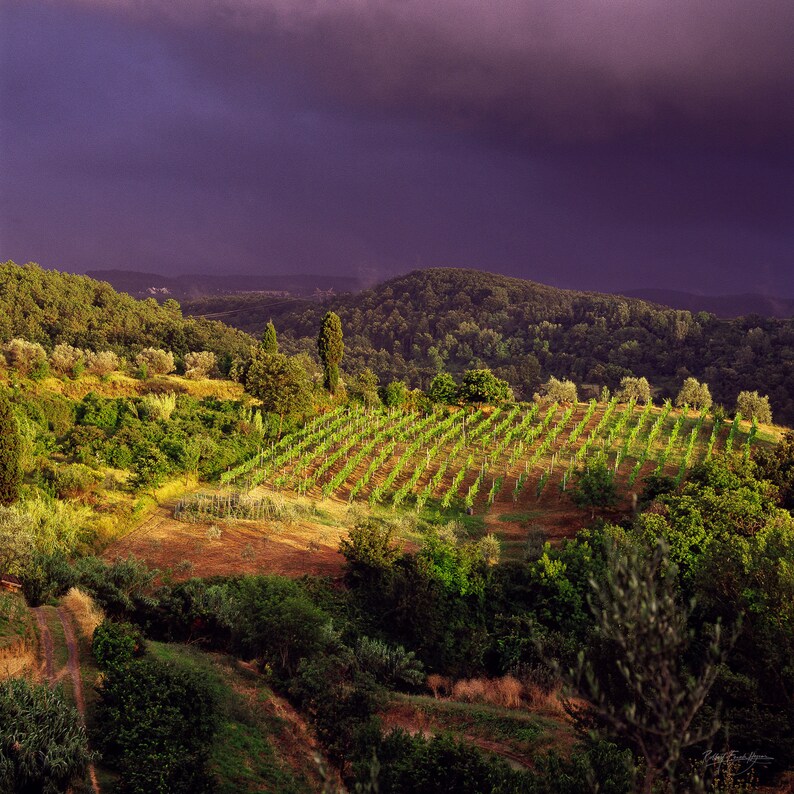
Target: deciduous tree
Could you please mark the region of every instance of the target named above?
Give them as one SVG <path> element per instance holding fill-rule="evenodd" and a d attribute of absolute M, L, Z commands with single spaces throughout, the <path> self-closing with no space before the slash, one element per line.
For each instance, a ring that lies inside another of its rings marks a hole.
<path fill-rule="evenodd" d="M 280 436 L 284 415 L 304 412 L 309 408 L 311 400 L 311 385 L 305 371 L 294 359 L 282 354 L 274 354 L 260 353 L 251 364 L 246 378 L 246 388 L 249 393 L 261 400 L 264 410 L 277 414 L 280 418 L 279 432 Z"/>

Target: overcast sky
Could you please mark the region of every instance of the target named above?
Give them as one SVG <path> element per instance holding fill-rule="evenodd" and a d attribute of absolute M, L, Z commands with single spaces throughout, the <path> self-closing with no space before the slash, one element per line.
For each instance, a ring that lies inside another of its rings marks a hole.
<path fill-rule="evenodd" d="M 718 293 L 757 291 L 794 297 L 794 1 L 779 0 L 305 0 L 0 0 L 0 258 L 71 270 L 125 268 L 155 272 L 318 273 L 358 274 L 373 279 L 426 266 L 465 266 L 517 275 L 560 286 L 605 290 L 650 286 Z"/>

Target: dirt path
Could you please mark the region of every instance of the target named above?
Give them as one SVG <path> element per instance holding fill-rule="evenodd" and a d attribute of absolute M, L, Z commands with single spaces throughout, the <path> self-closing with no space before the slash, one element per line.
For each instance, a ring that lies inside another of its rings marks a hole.
<path fill-rule="evenodd" d="M 57 607 L 57 613 L 63 628 L 68 654 L 67 668 L 73 683 L 73 689 L 76 707 L 85 725 L 85 702 L 83 693 L 78 644 L 75 635 L 70 614 L 64 607 Z M 88 773 L 92 789 L 96 794 L 100 792 L 94 764 L 90 763 L 88 767 Z"/>
<path fill-rule="evenodd" d="M 41 642 L 42 651 L 44 656 L 44 675 L 47 681 L 51 684 L 55 684 L 54 653 L 52 636 L 46 621 L 43 607 L 35 607 L 33 611 L 38 625 Z"/>

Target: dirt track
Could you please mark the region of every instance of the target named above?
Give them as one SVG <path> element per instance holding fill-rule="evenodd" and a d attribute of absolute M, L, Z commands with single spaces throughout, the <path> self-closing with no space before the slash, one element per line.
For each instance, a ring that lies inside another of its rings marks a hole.
<path fill-rule="evenodd" d="M 64 607 L 58 607 L 57 613 L 63 628 L 68 654 L 67 668 L 72 679 L 76 707 L 85 723 L 85 702 L 83 693 L 81 671 L 79 659 L 79 650 L 72 623 L 71 616 Z M 90 763 L 88 767 L 88 773 L 92 788 L 95 794 L 99 794 L 100 790 L 94 765 Z"/>

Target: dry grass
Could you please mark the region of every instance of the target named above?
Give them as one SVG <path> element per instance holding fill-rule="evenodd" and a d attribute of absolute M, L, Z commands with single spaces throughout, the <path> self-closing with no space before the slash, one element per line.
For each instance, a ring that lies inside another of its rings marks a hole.
<path fill-rule="evenodd" d="M 141 395 L 147 393 L 154 379 L 163 388 L 171 386 L 173 391 L 190 395 L 196 398 L 215 397 L 219 399 L 238 400 L 243 398 L 244 390 L 241 384 L 226 380 L 201 379 L 192 380 L 176 375 L 163 375 L 149 381 L 143 381 L 115 371 L 104 378 L 84 373 L 76 380 L 63 380 L 53 377 L 44 378 L 38 385 L 38 390 L 53 392 L 79 400 L 91 391 L 103 397 L 120 397 Z"/>
<path fill-rule="evenodd" d="M 449 679 L 436 675 L 430 675 L 427 681 L 428 686 L 436 698 L 446 698 L 456 701 L 486 704 L 511 709 L 523 709 L 559 718 L 565 716 L 565 711 L 559 697 L 559 687 L 555 686 L 550 690 L 537 684 L 530 680 L 521 680 L 511 675 L 494 678 L 480 678 L 462 679 L 453 683 Z"/>
<path fill-rule="evenodd" d="M 89 595 L 77 588 L 72 587 L 62 599 L 62 604 L 69 610 L 80 634 L 90 642 L 95 629 L 104 619 L 104 614 Z"/>

